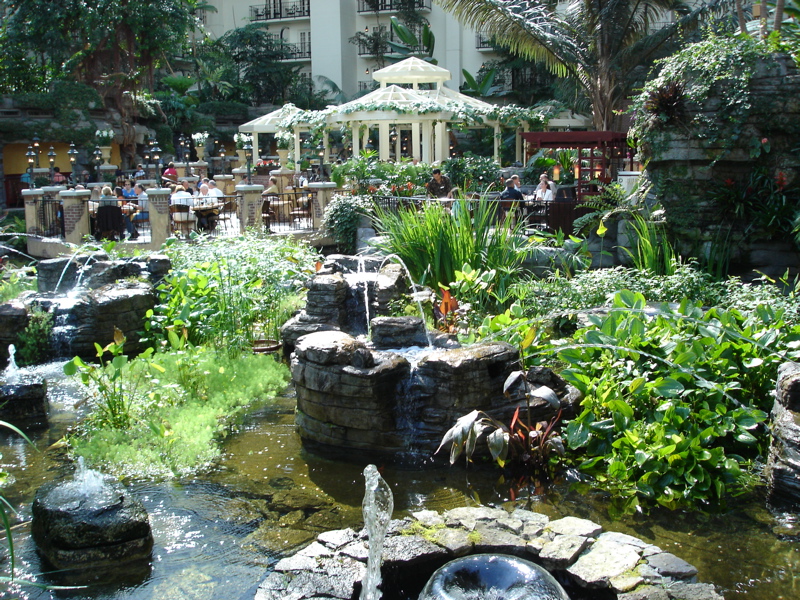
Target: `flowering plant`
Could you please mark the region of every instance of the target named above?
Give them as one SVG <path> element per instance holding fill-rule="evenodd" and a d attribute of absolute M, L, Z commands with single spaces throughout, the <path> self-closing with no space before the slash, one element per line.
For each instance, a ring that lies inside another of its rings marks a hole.
<path fill-rule="evenodd" d="M 290 149 L 294 141 L 294 133 L 290 130 L 283 129 L 278 131 L 275 135 L 276 144 L 278 149 Z"/>
<path fill-rule="evenodd" d="M 98 144 L 102 146 L 110 145 L 113 140 L 115 136 L 113 129 L 98 129 L 95 133 L 95 137 Z"/>
<path fill-rule="evenodd" d="M 209 133 L 204 131 L 205 132 L 197 132 L 192 134 L 192 139 L 196 148 L 204 148 L 206 144 L 207 140 L 209 136 Z"/>
<path fill-rule="evenodd" d="M 249 143 L 252 144 L 252 136 L 248 134 L 242 133 L 235 133 L 233 137 L 237 149 L 244 149 L 244 146 Z"/>

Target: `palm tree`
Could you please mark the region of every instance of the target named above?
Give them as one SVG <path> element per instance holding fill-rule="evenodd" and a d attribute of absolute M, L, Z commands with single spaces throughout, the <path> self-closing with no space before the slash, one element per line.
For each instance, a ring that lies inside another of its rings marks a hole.
<path fill-rule="evenodd" d="M 694 26 L 717 5 L 720 0 L 704 0 L 690 8 L 680 0 L 569 0 L 563 11 L 555 0 L 435 0 L 446 10 L 453 13 L 459 21 L 494 38 L 495 42 L 523 58 L 543 63 L 557 76 L 574 78 L 592 103 L 594 127 L 599 130 L 612 130 L 616 124 L 635 83 L 644 76 L 649 65 L 681 31 Z M 674 22 L 665 24 L 670 12 L 675 16 Z"/>

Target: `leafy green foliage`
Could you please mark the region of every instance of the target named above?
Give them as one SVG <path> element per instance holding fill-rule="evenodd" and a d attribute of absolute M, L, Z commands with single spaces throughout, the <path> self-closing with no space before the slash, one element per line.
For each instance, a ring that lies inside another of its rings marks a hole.
<path fill-rule="evenodd" d="M 408 159 L 404 159 L 399 162 L 379 162 L 377 152 L 363 150 L 360 156 L 351 158 L 342 164 L 333 166 L 331 178 L 340 187 L 349 188 L 354 194 L 361 195 L 369 194 L 384 195 L 403 195 L 397 188 L 408 188 L 408 183 L 412 184 L 411 189 L 416 191 L 431 178 L 431 167 L 422 163 L 415 165 Z"/>
<path fill-rule="evenodd" d="M 335 195 L 331 202 L 326 206 L 322 221 L 323 229 L 329 233 L 335 241 L 339 252 L 346 254 L 354 254 L 356 250 L 356 235 L 359 223 L 363 217 L 371 214 L 373 204 L 371 198 L 367 196 L 355 196 Z"/>
<path fill-rule="evenodd" d="M 570 343 L 555 343 L 539 346 L 540 355 L 553 355 L 569 365 L 560 375 L 585 394 L 582 413 L 570 422 L 566 430 L 567 445 L 581 457 L 575 460 L 579 469 L 593 476 L 597 485 L 612 492 L 616 500 L 615 511 L 623 514 L 657 503 L 672 509 L 684 506 L 720 506 L 728 495 L 742 492 L 751 481 L 747 471 L 753 459 L 766 447 L 768 436 L 764 425 L 778 363 L 799 356 L 800 328 L 786 325 L 781 311 L 761 304 L 747 317 L 735 310 L 712 309 L 705 311 L 687 300 L 676 308 L 664 307 L 649 313 L 643 295 L 625 291 L 615 294 L 612 309 L 605 315 L 589 315 L 589 325 L 578 330 Z"/>
<path fill-rule="evenodd" d="M 171 336 L 188 340 L 191 344 L 214 343 L 234 356 L 248 346 L 259 323 L 276 323 L 282 299 L 297 293 L 302 286 L 301 278 L 311 271 L 314 255 L 311 250 L 287 238 L 267 237 L 255 234 L 248 234 L 233 238 L 199 239 L 193 244 L 173 244 L 166 250 L 173 261 L 173 270 L 158 289 L 161 301 L 149 314 L 145 327 L 154 343 L 166 340 Z"/>
<path fill-rule="evenodd" d="M 172 335 L 166 352 L 147 355 L 128 362 L 123 354 L 116 354 L 102 374 L 92 365 L 80 366 L 83 375 L 89 368 L 89 385 L 102 397 L 102 386 L 113 386 L 114 396 L 123 406 L 125 427 L 114 426 L 121 420 L 110 421 L 104 407 L 82 423 L 78 433 L 68 438 L 74 453 L 120 477 L 155 478 L 159 479 L 194 475 L 207 469 L 220 452 L 219 443 L 244 411 L 255 403 L 269 400 L 285 387 L 288 376 L 286 367 L 267 355 L 245 355 L 231 358 L 202 347 L 193 347 Z"/>
<path fill-rule="evenodd" d="M 632 250 L 623 248 L 631 258 L 636 269 L 658 275 L 670 275 L 674 274 L 678 259 L 666 233 L 664 222 L 645 218 L 639 214 L 634 214 L 632 220 L 625 221 L 629 228 L 633 231 L 635 244 Z"/>
<path fill-rule="evenodd" d="M 500 173 L 498 166 L 493 159 L 488 157 L 473 156 L 453 158 L 444 161 L 442 169 L 450 178 L 454 187 L 458 187 L 463 193 L 472 192 L 483 192 L 490 186 L 498 182 Z"/>
<path fill-rule="evenodd" d="M 33 306 L 29 312 L 29 319 L 26 328 L 19 334 L 17 348 L 18 364 L 24 366 L 46 362 L 51 356 L 50 340 L 53 328 L 53 315 L 39 306 Z"/>

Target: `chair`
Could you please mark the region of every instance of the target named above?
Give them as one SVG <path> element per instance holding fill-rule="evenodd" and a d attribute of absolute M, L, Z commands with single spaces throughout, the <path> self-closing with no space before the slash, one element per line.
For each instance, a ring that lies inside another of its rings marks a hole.
<path fill-rule="evenodd" d="M 172 228 L 174 233 L 187 237 L 194 227 L 196 221 L 196 217 L 192 211 L 190 206 L 183 204 L 175 204 L 169 206 L 172 223 Z"/>
<path fill-rule="evenodd" d="M 124 238 L 126 228 L 121 207 L 114 205 L 102 205 L 98 207 L 96 215 L 96 236 L 99 239 L 114 240 L 120 240 Z"/>
<path fill-rule="evenodd" d="M 294 225 L 295 220 L 302 219 L 311 219 L 311 199 L 308 193 L 303 191 L 299 191 L 295 193 L 295 197 L 292 204 L 292 208 L 289 214 L 291 218 L 292 225 Z"/>
<path fill-rule="evenodd" d="M 232 217 L 236 214 L 238 207 L 237 197 L 228 197 L 223 204 L 220 210 L 217 221 L 224 227 L 226 231 L 232 226 Z"/>

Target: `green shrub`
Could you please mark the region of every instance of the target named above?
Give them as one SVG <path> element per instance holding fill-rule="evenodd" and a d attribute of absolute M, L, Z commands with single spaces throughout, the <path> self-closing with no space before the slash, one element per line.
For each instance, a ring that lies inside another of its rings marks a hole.
<path fill-rule="evenodd" d="M 227 117 L 225 116 L 246 118 L 248 115 L 248 105 L 239 102 L 227 101 L 209 101 L 200 103 L 196 109 L 199 112 L 216 116 Z"/>
<path fill-rule="evenodd" d="M 45 362 L 51 358 L 51 350 L 50 341 L 53 328 L 53 315 L 37 306 L 33 306 L 29 313 L 29 320 L 25 329 L 19 334 L 17 348 L 17 359 L 20 366 L 25 366 Z"/>
<path fill-rule="evenodd" d="M 454 187 L 458 187 L 463 192 L 483 192 L 490 186 L 499 184 L 500 169 L 492 158 L 486 157 L 473 156 L 473 157 L 454 158 L 443 161 L 442 170 L 450 179 Z"/>
<path fill-rule="evenodd" d="M 322 224 L 324 230 L 330 234 L 337 244 L 338 251 L 344 254 L 354 254 L 356 250 L 356 236 L 359 223 L 363 217 L 371 214 L 373 205 L 370 196 L 355 196 L 335 195 L 325 209 Z"/>

